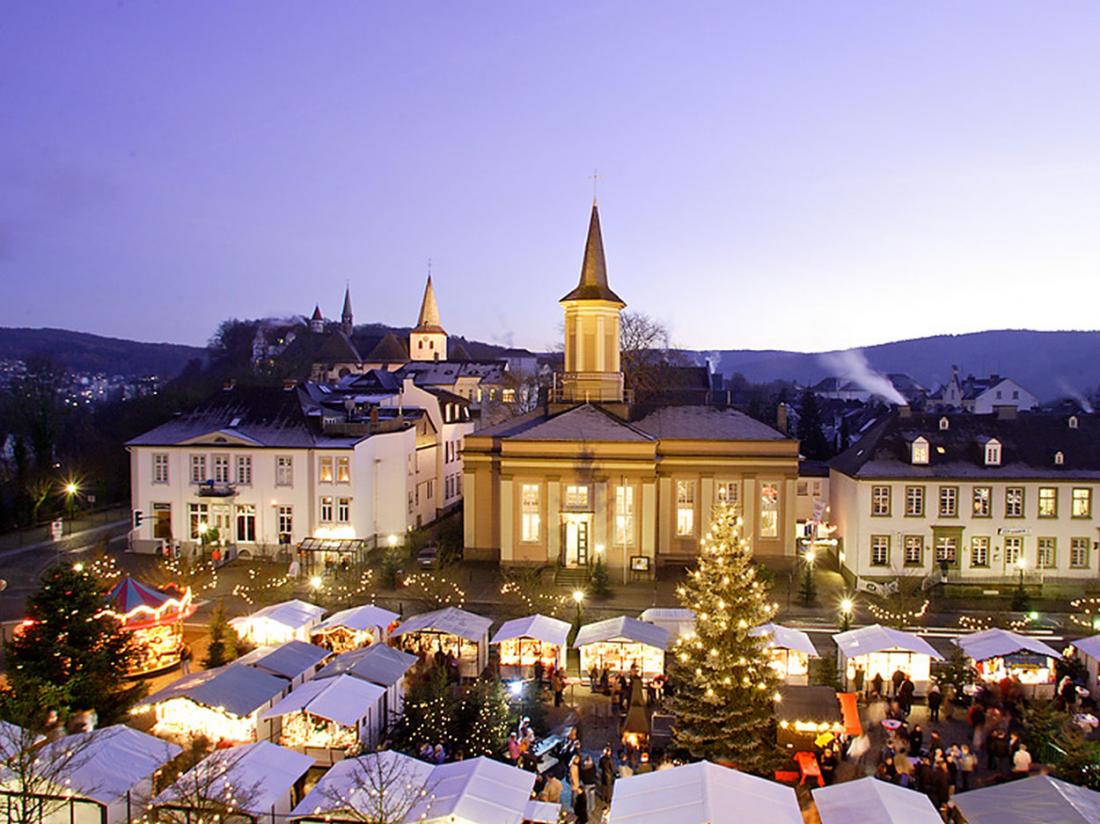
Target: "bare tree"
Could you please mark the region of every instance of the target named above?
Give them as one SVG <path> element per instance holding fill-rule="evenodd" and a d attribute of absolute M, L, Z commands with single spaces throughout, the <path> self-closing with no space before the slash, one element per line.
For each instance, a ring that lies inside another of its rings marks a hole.
<path fill-rule="evenodd" d="M 394 751 L 383 751 L 344 761 L 319 783 L 316 790 L 322 800 L 317 814 L 327 820 L 340 820 L 358 822 L 365 824 L 403 824 L 407 821 L 430 817 L 429 812 L 435 797 L 430 765 Z"/>
<path fill-rule="evenodd" d="M 249 782 L 242 777 L 241 760 L 252 750 L 248 747 L 214 750 L 208 739 L 196 735 L 182 754 L 163 770 L 157 789 L 164 788 L 152 805 L 154 821 L 170 824 L 197 824 L 201 822 L 218 821 L 228 824 L 247 821 L 261 792 L 261 781 Z"/>
<path fill-rule="evenodd" d="M 666 386 L 671 368 L 680 365 L 681 357 L 673 348 L 669 331 L 663 324 L 646 314 L 638 312 L 623 312 L 620 317 L 620 341 L 621 363 L 625 388 L 631 391 L 636 399 L 644 400 L 646 396 Z"/>

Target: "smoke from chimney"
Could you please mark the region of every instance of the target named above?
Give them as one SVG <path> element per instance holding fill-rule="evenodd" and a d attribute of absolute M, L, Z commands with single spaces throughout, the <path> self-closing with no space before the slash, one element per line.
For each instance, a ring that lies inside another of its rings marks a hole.
<path fill-rule="evenodd" d="M 889 403 L 906 406 L 907 401 L 886 377 L 871 368 L 866 358 L 860 350 L 847 350 L 839 352 L 828 353 L 820 356 L 821 362 L 839 376 L 855 383 L 865 390 L 882 398 Z"/>

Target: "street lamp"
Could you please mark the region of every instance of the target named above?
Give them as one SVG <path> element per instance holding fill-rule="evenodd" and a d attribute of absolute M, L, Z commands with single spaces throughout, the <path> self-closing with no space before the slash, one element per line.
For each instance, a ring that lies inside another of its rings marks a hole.
<path fill-rule="evenodd" d="M 803 602 L 807 605 L 812 604 L 816 599 L 816 591 L 813 568 L 816 557 L 815 549 L 811 546 L 805 550 L 802 556 L 805 562 L 803 582 L 801 587 L 800 596 Z"/>
<path fill-rule="evenodd" d="M 841 631 L 846 633 L 850 628 L 851 620 L 854 607 L 854 601 L 849 597 L 845 597 L 841 599 L 839 607 L 841 618 Z"/>
<path fill-rule="evenodd" d="M 309 579 L 310 587 L 314 590 L 320 590 L 322 586 L 323 582 L 321 576 L 315 575 Z"/>
<path fill-rule="evenodd" d="M 585 596 L 583 590 L 573 590 L 572 597 L 576 606 L 576 618 L 578 626 L 582 617 L 582 607 Z"/>
<path fill-rule="evenodd" d="M 72 520 L 76 496 L 79 492 L 79 486 L 75 481 L 69 480 L 64 484 L 63 491 L 66 497 L 66 503 L 67 515 L 70 520 Z"/>

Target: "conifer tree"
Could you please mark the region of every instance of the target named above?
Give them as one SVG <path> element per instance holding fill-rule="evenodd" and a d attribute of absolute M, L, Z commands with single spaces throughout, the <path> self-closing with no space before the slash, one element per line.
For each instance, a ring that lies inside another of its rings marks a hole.
<path fill-rule="evenodd" d="M 466 755 L 470 757 L 484 756 L 495 757 L 500 756 L 506 747 L 509 731 L 513 726 L 513 717 L 506 688 L 499 679 L 482 677 L 470 687 L 463 699 L 460 723 L 466 731 Z"/>
<path fill-rule="evenodd" d="M 687 750 L 694 757 L 729 763 L 742 771 L 763 774 L 774 769 L 777 755 L 773 719 L 779 676 L 771 666 L 766 638 L 749 634 L 752 629 L 771 620 L 777 607 L 767 600 L 767 586 L 757 578 L 748 541 L 741 536 L 741 520 L 731 507 L 721 506 L 715 509 L 713 524 L 702 544 L 699 558 L 676 593 L 683 606 L 696 611 L 695 631 L 674 641 L 668 675 L 672 692 L 669 702 L 674 717 L 674 744 Z"/>

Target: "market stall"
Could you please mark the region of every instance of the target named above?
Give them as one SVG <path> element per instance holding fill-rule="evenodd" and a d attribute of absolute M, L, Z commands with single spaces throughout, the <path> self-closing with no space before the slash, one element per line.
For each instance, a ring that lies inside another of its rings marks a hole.
<path fill-rule="evenodd" d="M 802 631 L 772 623 L 768 623 L 750 630 L 750 635 L 767 637 L 772 666 L 786 683 L 792 685 L 807 685 L 809 678 L 809 659 L 819 656 L 808 634 Z"/>
<path fill-rule="evenodd" d="M 338 654 L 386 641 L 390 630 L 395 627 L 400 615 L 373 605 L 362 605 L 338 612 L 326 619 L 314 628 L 311 633 L 313 643 Z"/>
<path fill-rule="evenodd" d="M 844 674 L 846 686 L 851 689 L 856 677 L 857 668 L 863 668 L 865 687 L 879 673 L 885 682 L 889 683 L 894 672 L 899 671 L 909 675 L 914 684 L 916 694 L 924 694 L 928 689 L 930 678 L 931 659 L 944 660 L 942 656 L 924 639 L 915 634 L 875 624 L 832 636 L 838 648 L 838 669 Z"/>
<path fill-rule="evenodd" d="M 635 669 L 645 681 L 664 674 L 665 654 L 669 639 L 668 630 L 628 616 L 621 616 L 585 625 L 578 630 L 573 646 L 580 650 L 580 669 L 583 678 L 594 666 L 600 672 L 606 667 L 611 673 L 628 673 Z"/>
<path fill-rule="evenodd" d="M 996 628 L 956 638 L 954 642 L 971 661 L 980 678 L 988 682 L 998 682 L 1007 677 L 1018 680 L 1027 697 L 1053 698 L 1055 685 L 1055 661 L 1061 657 L 1059 653 L 1039 639 Z"/>
<path fill-rule="evenodd" d="M 281 719 L 280 745 L 308 754 L 323 766 L 340 760 L 350 751 L 355 752 L 362 748 L 369 748 L 377 743 L 384 725 L 381 709 L 381 700 L 385 692 L 383 687 L 346 675 L 310 681 L 300 686 L 261 715 L 265 719 Z"/>
<path fill-rule="evenodd" d="M 385 690 L 381 705 L 381 719 L 387 727 L 402 715 L 407 674 L 418 661 L 416 656 L 382 644 L 377 644 L 366 648 L 345 653 L 339 656 L 319 672 L 315 678 L 320 679 L 335 677 L 344 673 L 379 686 Z"/>
<path fill-rule="evenodd" d="M 311 679 L 332 655 L 327 649 L 296 640 L 281 645 L 260 647 L 235 659 L 234 664 L 249 666 L 285 679 L 289 682 L 289 686 L 293 688 Z"/>
<path fill-rule="evenodd" d="M 477 678 L 488 664 L 488 631 L 492 623 L 491 619 L 454 607 L 446 608 L 414 616 L 403 622 L 391 635 L 391 643 L 403 650 L 414 654 L 423 660 L 431 658 L 442 660 L 449 656 L 457 659 L 460 677 Z"/>
<path fill-rule="evenodd" d="M 490 645 L 499 645 L 499 664 L 501 678 L 532 678 L 535 661 L 541 661 L 547 678 L 556 669 L 565 669 L 570 626 L 567 622 L 547 616 L 537 614 L 507 621 L 500 627 L 491 640 Z"/>
<path fill-rule="evenodd" d="M 683 635 L 694 632 L 696 616 L 694 610 L 679 608 L 648 608 L 639 615 L 640 620 L 665 628 L 668 632 L 671 640 Z"/>
<path fill-rule="evenodd" d="M 1076 641 L 1073 645 L 1086 668 L 1088 680 L 1088 688 L 1094 696 L 1100 696 L 1100 634 Z"/>
<path fill-rule="evenodd" d="M 811 790 L 821 824 L 849 824 L 860 821 L 872 821 L 878 824 L 942 824 L 943 820 L 927 795 L 907 788 L 871 777 L 866 777 Z"/>
<path fill-rule="evenodd" d="M 235 630 L 240 638 L 254 645 L 278 645 L 293 640 L 309 642 L 311 630 L 320 623 L 325 611 L 324 608 L 298 599 L 294 599 L 286 602 L 270 605 L 248 615 L 231 619 L 229 623 Z"/>
<path fill-rule="evenodd" d="M 370 783 L 369 776 L 391 776 L 410 788 L 426 788 L 430 786 L 434 765 L 395 750 L 383 750 L 343 760 L 324 773 L 310 791 L 291 812 L 291 819 L 300 822 L 335 822 L 339 824 L 346 822 L 363 822 L 375 818 L 398 821 L 409 821 L 407 814 L 410 796 L 404 793 L 394 793 L 390 803 L 382 802 L 370 795 L 366 785 Z"/>
<path fill-rule="evenodd" d="M 1022 779 L 971 790 L 954 795 L 953 799 L 967 824 L 1072 824 L 1095 824 L 1100 821 L 1100 792 L 1071 784 L 1047 775 L 1035 775 Z"/>
<path fill-rule="evenodd" d="M 126 575 L 115 585 L 107 596 L 104 613 L 117 619 L 124 630 L 131 634 L 138 651 L 130 676 L 146 675 L 173 667 L 179 664 L 184 647 L 183 622 L 195 612 L 190 588 L 182 590 L 172 585 L 157 590 Z"/>
<path fill-rule="evenodd" d="M 834 738 L 846 731 L 846 724 L 837 692 L 833 688 L 825 686 L 784 685 L 778 688 L 779 699 L 775 703 L 774 714 L 778 725 L 777 740 L 779 746 L 789 752 L 808 751 L 812 752 L 814 748 L 828 745 Z"/>

